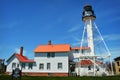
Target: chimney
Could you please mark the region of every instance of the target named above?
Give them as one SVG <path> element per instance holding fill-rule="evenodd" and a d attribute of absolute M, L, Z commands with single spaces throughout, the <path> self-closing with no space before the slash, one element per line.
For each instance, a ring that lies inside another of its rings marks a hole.
<path fill-rule="evenodd" d="M 48 43 L 48 45 L 51 45 L 51 40 L 49 40 Z"/>
<path fill-rule="evenodd" d="M 21 47 L 20 50 L 20 55 L 23 56 L 23 47 Z"/>

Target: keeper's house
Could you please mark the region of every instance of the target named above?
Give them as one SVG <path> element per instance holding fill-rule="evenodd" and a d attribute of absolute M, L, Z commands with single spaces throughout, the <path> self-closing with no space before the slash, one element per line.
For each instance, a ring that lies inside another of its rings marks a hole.
<path fill-rule="evenodd" d="M 18 67 L 19 68 L 22 70 L 22 74 L 34 76 L 68 76 L 69 74 L 70 73 L 75 71 L 75 67 L 71 65 L 71 63 L 72 61 L 74 65 L 75 64 L 77 63 L 73 62 L 74 57 L 73 54 L 74 53 L 78 53 L 79 48 L 72 48 L 71 49 L 70 44 L 51 44 L 51 41 L 49 41 L 48 44 L 44 45 L 39 45 L 34 51 L 34 59 L 32 60 L 28 59 L 27 57 L 23 55 L 23 47 L 21 47 L 20 52 L 21 53 L 14 53 L 7 61 L 8 65 L 7 63 L 7 68 L 6 72 L 7 74 L 11 74 L 12 70 Z M 83 50 L 87 50 L 85 49 L 83 48 Z M 71 67 L 73 67 L 72 69 L 71 71 Z"/>

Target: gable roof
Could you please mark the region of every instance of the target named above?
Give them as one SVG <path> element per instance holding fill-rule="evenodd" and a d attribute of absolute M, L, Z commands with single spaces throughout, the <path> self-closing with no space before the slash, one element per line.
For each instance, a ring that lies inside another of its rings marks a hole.
<path fill-rule="evenodd" d="M 19 54 L 15 54 L 15 55 L 19 60 L 21 62 L 36 62 L 33 60 L 29 59 L 25 56 Z"/>
<path fill-rule="evenodd" d="M 15 53 L 7 60 L 7 62 L 14 56 L 21 62 L 36 62 L 33 60 L 29 59 L 25 56 Z"/>
<path fill-rule="evenodd" d="M 15 53 L 6 61 L 8 62 L 12 57 L 16 56 L 14 57 L 17 57 L 20 62 L 36 62 L 33 60 L 29 59 L 25 56 L 23 56 L 23 47 L 20 47 L 20 53 L 19 54 Z"/>
<path fill-rule="evenodd" d="M 72 47 L 71 50 L 89 50 L 90 48 L 91 47 L 84 46 L 82 47 Z"/>
<path fill-rule="evenodd" d="M 93 65 L 93 62 L 90 60 L 80 60 L 82 61 L 78 62 L 78 65 Z M 96 61 L 96 64 L 100 65 L 101 63 L 102 65 L 102 62 Z"/>
<path fill-rule="evenodd" d="M 89 60 L 81 60 L 81 61 L 77 63 L 80 65 L 92 65 L 93 63 Z"/>
<path fill-rule="evenodd" d="M 48 45 L 39 45 L 34 51 L 35 53 L 40 52 L 69 52 L 70 50 L 70 44 L 52 44 Z"/>

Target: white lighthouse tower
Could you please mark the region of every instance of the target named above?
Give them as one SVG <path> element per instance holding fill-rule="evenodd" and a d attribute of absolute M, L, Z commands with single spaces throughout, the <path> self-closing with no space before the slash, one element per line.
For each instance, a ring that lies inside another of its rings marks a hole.
<path fill-rule="evenodd" d="M 81 46 L 79 47 L 87 46 L 89 47 L 89 51 L 83 53 L 82 50 L 80 51 L 78 67 L 78 75 L 83 76 L 97 76 L 108 75 L 113 74 L 113 69 L 111 61 L 110 57 L 111 57 L 110 51 L 109 51 L 108 47 L 107 47 L 105 42 L 103 38 L 94 21 L 96 19 L 96 15 L 95 15 L 91 5 L 86 5 L 85 7 L 84 5 L 84 10 L 82 14 L 82 21 L 86 23 L 85 24 L 84 28 L 81 42 Z M 111 69 L 108 69 L 107 65 L 106 67 L 106 61 L 109 61 L 110 65 L 111 64 L 110 68 L 111 66 Z"/>
<path fill-rule="evenodd" d="M 92 7 L 90 5 L 86 5 L 84 8 L 82 19 L 85 23 L 86 25 L 87 33 L 88 47 L 90 47 L 91 53 L 90 51 L 90 55 L 94 56 L 95 55 L 94 48 L 94 37 L 93 30 L 92 23 L 95 19 L 96 17 L 93 10 L 92 11 Z"/>

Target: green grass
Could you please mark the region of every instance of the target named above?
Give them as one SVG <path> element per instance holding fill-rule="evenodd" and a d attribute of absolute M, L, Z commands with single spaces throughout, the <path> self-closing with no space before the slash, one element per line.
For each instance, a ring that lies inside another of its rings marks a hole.
<path fill-rule="evenodd" d="M 120 76 L 113 76 L 99 77 L 84 77 L 86 76 L 82 77 L 46 77 L 32 76 L 22 76 L 22 79 L 21 80 L 120 80 Z M 11 76 L 5 75 L 0 75 L 0 80 L 12 80 Z M 20 79 L 13 79 L 15 80 L 19 80 Z"/>

